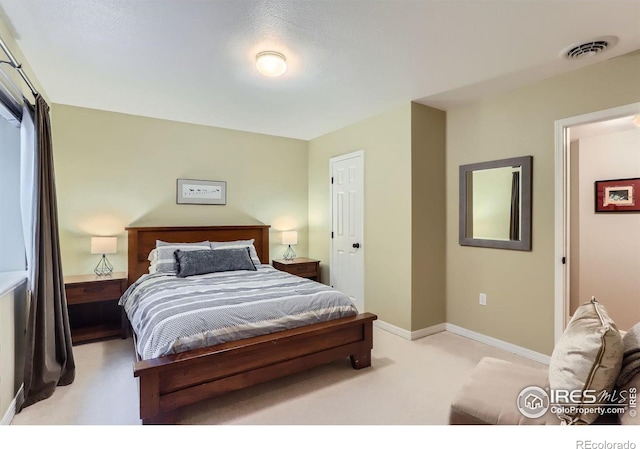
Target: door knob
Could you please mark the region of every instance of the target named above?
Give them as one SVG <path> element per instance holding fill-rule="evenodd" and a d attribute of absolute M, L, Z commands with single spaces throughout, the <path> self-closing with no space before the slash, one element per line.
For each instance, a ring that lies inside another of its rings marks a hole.
<path fill-rule="evenodd" d="M 360 247 L 360 244 L 358 243 L 355 243 L 352 245 L 354 249 L 355 247 L 356 249 Z"/>

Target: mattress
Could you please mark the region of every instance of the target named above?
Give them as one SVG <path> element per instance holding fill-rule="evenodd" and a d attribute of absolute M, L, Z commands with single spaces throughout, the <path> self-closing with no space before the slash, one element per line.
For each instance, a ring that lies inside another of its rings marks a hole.
<path fill-rule="evenodd" d="M 269 265 L 258 265 L 256 271 L 233 271 L 212 273 L 182 278 L 166 273 L 145 274 L 128 288 L 119 301 L 125 312 L 137 337 L 137 351 L 142 359 L 150 359 L 190 350 L 294 328 L 320 322 L 356 315 L 358 311 L 348 296 L 326 285 L 277 270 Z"/>

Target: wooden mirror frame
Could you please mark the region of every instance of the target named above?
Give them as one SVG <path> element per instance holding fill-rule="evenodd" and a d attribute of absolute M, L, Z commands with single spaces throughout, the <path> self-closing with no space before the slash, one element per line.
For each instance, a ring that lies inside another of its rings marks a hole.
<path fill-rule="evenodd" d="M 518 157 L 473 164 L 461 165 L 459 170 L 459 245 L 464 246 L 469 246 L 515 250 L 530 251 L 532 246 L 531 242 L 532 190 L 532 156 Z M 521 240 L 500 240 L 480 239 L 468 237 L 466 232 L 469 218 L 467 214 L 467 174 L 471 171 L 505 167 L 521 166 Z"/>

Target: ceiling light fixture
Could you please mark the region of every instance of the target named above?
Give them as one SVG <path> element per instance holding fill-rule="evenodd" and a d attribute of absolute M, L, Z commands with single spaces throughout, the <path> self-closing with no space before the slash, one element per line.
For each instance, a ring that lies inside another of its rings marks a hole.
<path fill-rule="evenodd" d="M 259 72 L 266 76 L 273 77 L 281 76 L 287 69 L 286 59 L 284 55 L 280 53 L 271 51 L 266 51 L 256 54 L 256 67 Z"/>

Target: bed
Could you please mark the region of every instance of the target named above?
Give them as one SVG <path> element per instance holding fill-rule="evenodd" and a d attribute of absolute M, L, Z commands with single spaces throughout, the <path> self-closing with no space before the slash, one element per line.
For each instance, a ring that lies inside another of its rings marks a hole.
<path fill-rule="evenodd" d="M 140 418 L 144 424 L 166 424 L 175 423 L 179 416 L 180 408 L 204 400 L 341 359 L 350 358 L 353 369 L 360 369 L 371 365 L 371 352 L 373 345 L 373 321 L 378 318 L 372 313 L 361 313 L 356 315 L 298 327 L 257 336 L 179 352 L 154 358 L 143 358 L 136 349 L 137 358 L 134 367 L 134 376 L 138 378 L 140 399 Z M 156 239 L 168 242 L 199 242 L 204 240 L 219 242 L 254 239 L 254 245 L 260 261 L 266 265 L 269 261 L 269 225 L 249 225 L 245 226 L 162 227 L 128 227 L 128 284 L 132 285 L 144 274 L 148 273 L 149 264 L 148 255 L 156 246 Z M 137 347 L 138 336 L 134 333 L 134 343 Z"/>

